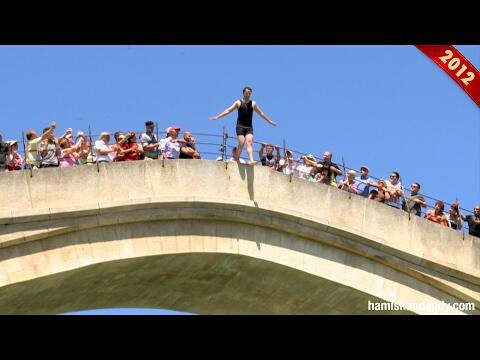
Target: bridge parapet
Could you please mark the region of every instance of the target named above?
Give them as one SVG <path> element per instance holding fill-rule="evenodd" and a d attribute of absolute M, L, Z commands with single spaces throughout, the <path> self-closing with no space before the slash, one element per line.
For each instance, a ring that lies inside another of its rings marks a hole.
<path fill-rule="evenodd" d="M 321 184 L 312 183 L 263 168 L 204 160 L 167 160 L 100 164 L 98 172 L 95 165 L 70 168 L 44 169 L 35 172 L 33 177 L 26 171 L 0 174 L 0 188 L 4 189 L 0 203 L 0 263 L 15 256 L 15 247 L 31 242 L 42 241 L 78 232 L 136 223 L 194 221 L 250 225 L 256 229 L 263 228 L 323 244 L 394 269 L 465 301 L 473 301 L 480 306 L 480 242 L 476 238 L 448 229 L 382 204 Z M 4 285 L 16 283 L 10 277 L 4 275 Z"/>

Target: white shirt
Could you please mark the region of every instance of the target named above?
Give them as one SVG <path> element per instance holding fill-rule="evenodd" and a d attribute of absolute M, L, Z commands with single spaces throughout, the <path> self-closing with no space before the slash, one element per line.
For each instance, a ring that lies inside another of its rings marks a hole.
<path fill-rule="evenodd" d="M 159 148 L 163 154 L 164 150 L 165 152 L 165 147 L 166 143 L 168 140 L 168 138 L 163 138 L 159 140 Z"/>
<path fill-rule="evenodd" d="M 7 154 L 5 160 L 5 166 L 8 166 L 14 161 L 14 155 L 10 154 Z M 15 157 L 19 159 L 20 160 L 20 164 L 23 165 L 23 159 L 21 155 L 17 153 Z"/>
<path fill-rule="evenodd" d="M 169 158 L 178 159 L 180 154 L 180 144 L 177 142 L 172 142 L 170 136 L 165 143 L 165 152 L 166 158 Z"/>
<path fill-rule="evenodd" d="M 286 166 L 282 169 L 282 172 L 287 175 L 294 174 L 297 166 L 297 162 L 295 160 L 291 160 L 291 162 Z"/>
<path fill-rule="evenodd" d="M 98 162 L 102 161 L 111 162 L 113 161 L 113 153 L 109 153 L 105 155 L 102 155 L 98 152 L 101 150 L 111 150 L 111 149 L 108 145 L 107 146 L 103 140 L 97 140 L 95 143 L 94 149 L 96 157 Z"/>
<path fill-rule="evenodd" d="M 396 198 L 397 199 L 392 199 L 392 195 L 390 199 L 386 201 L 386 203 L 396 207 L 398 208 L 402 208 L 402 200 L 401 196 Z M 388 180 L 387 179 L 386 184 L 388 189 L 390 190 L 394 189 L 396 190 L 400 190 L 402 189 L 402 185 L 400 181 L 398 181 L 395 185 L 393 184 Z"/>
<path fill-rule="evenodd" d="M 302 164 L 302 165 L 297 166 L 295 170 L 295 174 L 294 175 L 306 180 L 310 177 L 310 173 L 312 169 L 312 166 L 307 166 Z"/>

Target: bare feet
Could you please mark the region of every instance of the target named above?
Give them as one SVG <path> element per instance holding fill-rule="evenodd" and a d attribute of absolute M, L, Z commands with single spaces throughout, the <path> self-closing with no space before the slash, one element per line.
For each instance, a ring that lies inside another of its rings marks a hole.
<path fill-rule="evenodd" d="M 248 161 L 248 165 L 253 166 L 257 164 L 259 162 L 257 161 Z"/>

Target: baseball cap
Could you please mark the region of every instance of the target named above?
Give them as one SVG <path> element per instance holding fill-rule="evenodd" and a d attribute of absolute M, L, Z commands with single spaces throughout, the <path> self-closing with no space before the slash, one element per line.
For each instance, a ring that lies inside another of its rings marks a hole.
<path fill-rule="evenodd" d="M 84 136 L 84 132 L 82 131 L 78 131 L 76 135 L 77 137 L 80 136 Z"/>
<path fill-rule="evenodd" d="M 175 126 L 171 126 L 166 129 L 166 133 L 168 133 L 172 130 L 174 129 L 178 131 L 182 130 L 180 128 L 180 127 Z"/>
<path fill-rule="evenodd" d="M 368 171 L 369 171 L 369 168 L 366 166 L 362 166 L 361 165 L 360 170 L 365 169 Z"/>

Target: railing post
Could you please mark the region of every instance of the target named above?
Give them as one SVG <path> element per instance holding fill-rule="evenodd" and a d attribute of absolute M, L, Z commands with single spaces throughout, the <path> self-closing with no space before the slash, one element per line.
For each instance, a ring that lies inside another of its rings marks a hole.
<path fill-rule="evenodd" d="M 342 155 L 342 165 L 344 174 L 344 178 L 343 182 L 344 181 L 348 179 L 346 170 L 345 165 L 344 158 Z M 348 181 L 347 182 L 348 191 L 349 195 L 349 199 L 351 199 L 351 194 L 350 187 Z"/>
<path fill-rule="evenodd" d="M 288 166 L 286 150 L 286 141 L 287 140 L 283 139 L 283 144 L 284 156 L 284 160 L 286 164 L 287 162 L 287 168 Z M 289 177 L 289 181 L 291 184 L 292 180 L 293 174 L 294 173 L 290 172 Z M 292 155 L 293 157 L 293 152 Z"/>
<path fill-rule="evenodd" d="M 222 143 L 220 149 L 222 156 L 222 161 L 226 162 L 225 163 L 225 168 L 227 171 L 228 167 L 228 164 L 226 152 L 227 145 L 227 141 L 228 135 L 225 131 L 225 127 L 222 127 Z"/>
<path fill-rule="evenodd" d="M 156 130 L 157 142 L 158 144 L 160 140 L 159 137 L 159 133 L 158 122 L 156 122 L 155 124 Z M 157 153 L 159 156 L 160 152 L 160 148 L 158 147 L 157 147 Z"/>
<path fill-rule="evenodd" d="M 22 139 L 24 154 L 24 167 L 28 166 L 27 165 L 27 155 L 25 141 L 25 135 L 23 129 L 22 131 Z M 33 172 L 31 164 L 30 163 L 29 169 L 30 173 L 30 177 L 32 178 L 33 176 Z"/>
<path fill-rule="evenodd" d="M 403 180 L 400 176 L 399 179 L 399 180 L 401 184 L 401 189 L 403 194 L 401 198 L 402 199 L 403 199 L 401 206 L 401 210 L 403 210 L 403 202 L 405 202 L 406 208 L 408 212 L 408 217 L 410 222 L 411 218 L 411 216 L 410 211 L 408 207 L 407 202 L 405 195 L 405 189 Z"/>
<path fill-rule="evenodd" d="M 225 127 L 222 127 L 222 143 L 220 147 L 221 154 L 223 162 L 224 160 L 225 162 Z"/>
<path fill-rule="evenodd" d="M 90 153 L 92 157 L 93 155 L 93 143 L 91 135 L 91 128 L 89 124 L 88 128 L 90 143 Z M 95 159 L 97 171 L 98 173 L 100 172 L 99 167 L 98 159 L 96 155 L 95 158 Z"/>
<path fill-rule="evenodd" d="M 228 133 L 225 132 L 225 127 L 223 127 L 223 135 L 222 152 L 222 156 L 223 160 L 226 160 L 227 158 L 227 147 Z"/>
<path fill-rule="evenodd" d="M 160 148 L 159 146 L 157 149 L 159 152 L 159 156 L 161 156 L 162 164 L 162 168 L 166 167 L 165 166 L 165 161 L 163 152 Z M 158 143 L 160 141 L 159 136 L 158 123 L 156 123 L 157 129 L 157 139 Z"/>

